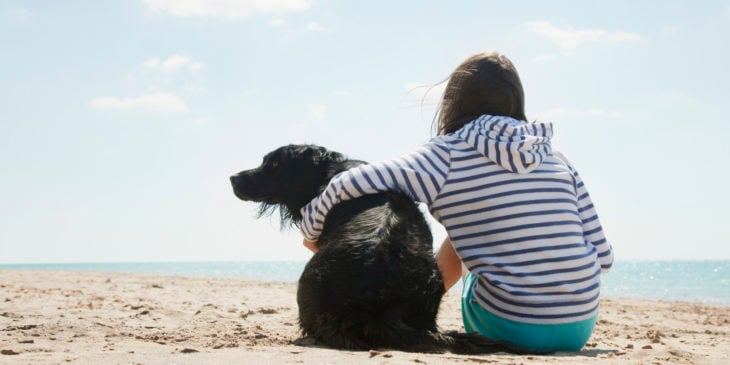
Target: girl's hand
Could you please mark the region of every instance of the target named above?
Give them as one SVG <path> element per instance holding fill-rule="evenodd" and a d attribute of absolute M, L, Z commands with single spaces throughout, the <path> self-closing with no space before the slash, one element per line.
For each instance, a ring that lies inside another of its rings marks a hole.
<path fill-rule="evenodd" d="M 317 253 L 318 249 L 317 242 L 315 241 L 310 241 L 305 238 L 304 240 L 303 238 L 303 245 L 307 248 L 314 253 Z"/>

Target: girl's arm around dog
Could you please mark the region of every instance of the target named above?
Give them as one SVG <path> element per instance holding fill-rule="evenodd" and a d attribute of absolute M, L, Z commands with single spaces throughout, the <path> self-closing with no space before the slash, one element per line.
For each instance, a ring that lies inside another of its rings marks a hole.
<path fill-rule="evenodd" d="M 417 201 L 429 204 L 436 198 L 446 180 L 449 171 L 450 159 L 449 146 L 437 137 L 417 150 L 400 158 L 359 166 L 341 173 L 333 178 L 323 192 L 300 210 L 303 217 L 301 227 L 302 233 L 307 240 L 316 241 L 321 233 L 326 215 L 332 207 L 342 201 L 356 198 L 365 195 L 388 191 L 399 191 L 407 194 Z"/>

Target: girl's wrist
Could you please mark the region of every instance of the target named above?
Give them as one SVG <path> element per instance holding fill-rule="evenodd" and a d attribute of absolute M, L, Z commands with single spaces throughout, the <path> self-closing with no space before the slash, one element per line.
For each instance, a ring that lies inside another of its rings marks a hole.
<path fill-rule="evenodd" d="M 314 253 L 316 253 L 318 250 L 318 246 L 316 241 L 311 241 L 305 238 L 303 240 L 303 245 L 307 248 Z"/>

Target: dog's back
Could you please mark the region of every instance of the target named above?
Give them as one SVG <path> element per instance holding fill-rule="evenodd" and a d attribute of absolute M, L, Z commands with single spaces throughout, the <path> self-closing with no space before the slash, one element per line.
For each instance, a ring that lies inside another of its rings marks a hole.
<path fill-rule="evenodd" d="M 432 239 L 428 225 L 415 203 L 405 195 L 383 193 L 363 197 L 338 204 L 329 214 L 318 243 L 320 248 L 307 265 L 299 281 L 298 299 L 301 327 L 305 333 L 326 345 L 339 348 L 366 349 L 377 347 L 401 348 L 408 328 L 418 331 L 436 331 L 436 313 L 444 291 L 443 282 L 431 252 Z"/>

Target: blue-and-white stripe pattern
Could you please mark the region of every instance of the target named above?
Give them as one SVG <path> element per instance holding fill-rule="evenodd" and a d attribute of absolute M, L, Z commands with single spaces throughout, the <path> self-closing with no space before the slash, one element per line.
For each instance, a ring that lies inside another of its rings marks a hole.
<path fill-rule="evenodd" d="M 612 250 L 606 239 L 591 199 L 579 174 L 561 154 L 551 150 L 552 125 L 548 123 L 526 123 L 509 118 L 485 115 L 469 123 L 457 132 L 436 138 L 418 150 L 398 159 L 365 165 L 343 172 L 334 178 L 322 194 L 303 208 L 302 232 L 307 239 L 316 240 L 322 228 L 326 214 L 338 202 L 367 194 L 390 190 L 404 191 L 416 200 L 428 204 L 432 215 L 444 225 L 459 256 L 466 266 L 479 277 L 474 290 L 476 299 L 482 307 L 504 318 L 521 322 L 540 324 L 567 323 L 586 319 L 598 314 L 600 272 L 609 270 L 613 260 Z"/>

